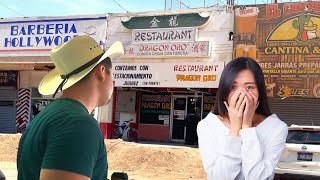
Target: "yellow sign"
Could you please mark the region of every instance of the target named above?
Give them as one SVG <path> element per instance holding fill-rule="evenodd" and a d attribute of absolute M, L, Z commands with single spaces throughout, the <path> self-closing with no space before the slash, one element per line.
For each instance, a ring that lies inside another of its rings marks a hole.
<path fill-rule="evenodd" d="M 309 89 L 294 89 L 287 86 L 282 85 L 279 89 L 278 96 L 283 97 L 297 96 L 301 97 L 305 97 L 309 95 Z"/>
<path fill-rule="evenodd" d="M 320 42 L 320 32 L 318 29 L 320 25 L 320 17 L 315 15 L 306 14 L 302 14 L 297 17 L 292 17 L 280 24 L 274 29 L 270 33 L 267 39 L 267 43 L 274 42 L 295 42 L 300 45 L 307 45 L 313 42 Z M 285 53 L 289 54 L 291 53 L 295 54 L 300 53 L 307 53 L 314 52 L 309 49 L 304 47 L 292 47 L 283 47 L 278 50 L 270 48 L 265 49 L 266 54 L 274 54 Z M 319 50 L 319 48 L 316 49 Z M 283 45 L 285 44 L 280 44 Z"/>

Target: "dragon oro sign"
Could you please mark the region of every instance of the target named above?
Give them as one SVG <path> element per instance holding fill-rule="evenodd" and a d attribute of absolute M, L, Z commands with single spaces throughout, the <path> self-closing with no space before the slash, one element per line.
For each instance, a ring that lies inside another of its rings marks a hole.
<path fill-rule="evenodd" d="M 264 73 L 268 96 L 273 97 L 290 97 L 294 96 L 308 98 L 320 98 L 319 92 L 320 76 L 320 2 L 303 2 L 299 3 L 290 3 L 272 4 L 253 6 L 240 6 L 235 8 L 234 57 L 246 56 L 255 59 L 261 67 Z"/>

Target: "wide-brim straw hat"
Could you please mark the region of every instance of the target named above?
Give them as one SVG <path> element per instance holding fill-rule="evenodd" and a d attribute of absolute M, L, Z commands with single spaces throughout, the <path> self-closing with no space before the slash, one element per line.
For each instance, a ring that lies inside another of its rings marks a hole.
<path fill-rule="evenodd" d="M 92 38 L 88 36 L 77 36 L 62 44 L 52 49 L 50 56 L 56 68 L 51 71 L 44 77 L 40 83 L 38 88 L 39 92 L 43 95 L 51 95 L 64 90 L 70 87 L 79 81 L 84 77 L 98 64 L 105 59 L 108 58 L 112 59 L 118 57 L 124 53 L 123 45 L 118 41 L 111 45 L 109 49 L 104 52 L 96 41 Z"/>

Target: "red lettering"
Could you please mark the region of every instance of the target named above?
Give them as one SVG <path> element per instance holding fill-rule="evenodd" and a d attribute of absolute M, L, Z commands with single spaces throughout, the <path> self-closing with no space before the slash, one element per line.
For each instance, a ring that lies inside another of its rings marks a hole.
<path fill-rule="evenodd" d="M 278 17 L 282 16 L 281 15 L 281 10 L 278 9 L 278 4 L 268 4 L 270 5 L 266 5 L 266 18 L 268 19 L 272 19 Z"/>
<path fill-rule="evenodd" d="M 318 2 L 308 2 L 304 3 L 288 3 L 284 4 L 283 9 L 284 16 L 285 15 L 296 13 L 308 11 L 312 11 L 316 12 L 320 11 L 320 3 Z"/>
<path fill-rule="evenodd" d="M 240 15 L 245 15 L 246 14 L 253 13 L 253 9 L 245 9 L 247 10 L 242 10 L 240 11 Z"/>
<path fill-rule="evenodd" d="M 144 51 L 144 49 L 145 49 L 143 45 L 140 45 L 139 47 L 139 51 Z"/>
<path fill-rule="evenodd" d="M 314 6 L 314 11 L 318 12 L 319 10 L 320 12 L 320 2 L 314 2 L 313 5 L 314 3 L 313 8 Z"/>
<path fill-rule="evenodd" d="M 291 4 L 290 3 L 288 4 L 284 4 L 283 9 L 284 16 L 285 15 L 291 14 Z"/>

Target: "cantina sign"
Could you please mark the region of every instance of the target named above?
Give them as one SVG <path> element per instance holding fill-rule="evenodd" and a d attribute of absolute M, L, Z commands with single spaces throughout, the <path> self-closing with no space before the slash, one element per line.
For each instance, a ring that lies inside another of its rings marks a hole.
<path fill-rule="evenodd" d="M 319 98 L 317 85 L 320 83 L 320 62 L 319 58 L 320 54 L 320 2 L 301 2 L 299 3 L 287 3 L 271 4 L 236 8 L 235 19 L 235 27 L 236 31 L 234 45 L 235 57 L 246 56 L 250 57 L 256 60 L 262 68 L 264 75 L 266 84 L 270 85 L 267 89 L 268 96 L 273 97 L 286 97 L 295 96 L 307 98 Z"/>

